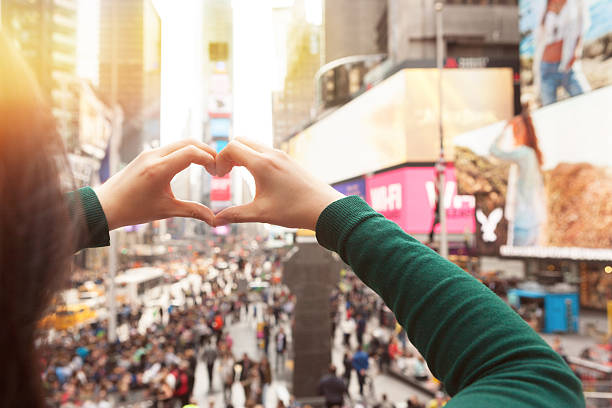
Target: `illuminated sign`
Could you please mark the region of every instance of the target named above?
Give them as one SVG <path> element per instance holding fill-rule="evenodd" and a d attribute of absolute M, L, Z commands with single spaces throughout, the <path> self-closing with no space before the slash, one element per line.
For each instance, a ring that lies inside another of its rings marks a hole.
<path fill-rule="evenodd" d="M 373 209 L 395 222 L 407 232 L 412 233 L 429 233 L 432 227 L 437 196 L 435 188 L 435 169 L 431 167 L 406 167 L 370 176 L 365 178 L 366 184 L 367 200 Z M 444 207 L 447 215 L 447 232 L 456 234 L 471 233 L 475 231 L 474 213 L 475 203 L 473 196 L 458 195 L 457 192 L 454 168 L 450 166 L 446 171 L 446 183 Z M 440 230 L 437 225 L 435 231 Z"/>
<path fill-rule="evenodd" d="M 610 135 L 612 120 L 609 109 L 612 104 L 612 85 L 581 96 L 568 99 L 534 111 L 531 115 L 517 116 L 508 123 L 502 122 L 458 136 L 455 140 L 457 155 L 455 163 L 460 193 L 474 195 L 476 199 L 478 222 L 477 246 L 480 253 L 519 257 L 603 260 L 612 260 L 612 192 L 612 139 Z"/>
<path fill-rule="evenodd" d="M 209 124 L 210 122 L 210 133 L 211 137 L 216 138 L 216 137 L 223 138 L 229 138 L 230 132 L 231 123 L 230 119 L 226 118 L 211 118 Z"/>
<path fill-rule="evenodd" d="M 330 114 L 289 140 L 285 151 L 303 166 L 312 170 L 317 177 L 330 183 L 337 182 L 406 163 L 424 163 L 436 161 L 439 157 L 438 96 L 438 72 L 434 69 L 405 69 L 383 81 Z M 454 155 L 453 140 L 456 135 L 502 120 L 509 119 L 513 114 L 513 74 L 510 68 L 465 69 L 448 69 L 443 72 L 445 148 L 447 161 L 453 161 Z"/>
<path fill-rule="evenodd" d="M 210 197 L 211 201 L 219 201 L 223 202 L 231 200 L 231 179 L 229 173 L 223 177 L 219 177 L 213 176 L 211 179 L 211 188 Z"/>
<path fill-rule="evenodd" d="M 360 197 L 365 200 L 366 196 L 366 190 L 365 179 L 361 178 L 360 179 L 348 182 L 341 183 L 333 185 L 336 190 L 347 196 L 352 195 L 356 195 Z"/>
<path fill-rule="evenodd" d="M 605 86 L 612 84 L 612 71 L 609 67 L 609 50 L 608 46 L 612 32 L 612 3 L 608 0 L 568 0 L 558 2 L 554 11 L 549 7 L 550 1 L 544 0 L 519 0 L 519 29 L 521 38 L 519 48 L 521 63 L 521 99 L 529 100 L 533 107 L 553 104 L 559 100 L 580 95 Z"/>

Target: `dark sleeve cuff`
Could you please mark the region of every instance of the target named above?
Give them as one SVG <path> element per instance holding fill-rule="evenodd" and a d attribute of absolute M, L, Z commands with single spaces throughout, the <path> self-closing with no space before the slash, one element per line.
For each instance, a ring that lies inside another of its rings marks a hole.
<path fill-rule="evenodd" d="M 380 215 L 371 208 L 364 200 L 357 196 L 353 195 L 342 198 L 332 203 L 325 208 L 318 219 L 316 227 L 316 237 L 319 244 L 328 249 L 337 253 L 345 260 L 345 255 L 343 250 L 344 244 L 352 231 L 360 224 L 364 221 L 372 217 Z"/>
<path fill-rule="evenodd" d="M 110 241 L 108 225 L 104 212 L 95 192 L 91 187 L 85 187 L 74 192 L 68 193 L 69 205 L 71 216 L 76 225 L 78 230 L 77 239 L 77 250 L 96 247 L 102 247 L 110 245 Z M 75 200 L 78 196 L 79 200 Z"/>

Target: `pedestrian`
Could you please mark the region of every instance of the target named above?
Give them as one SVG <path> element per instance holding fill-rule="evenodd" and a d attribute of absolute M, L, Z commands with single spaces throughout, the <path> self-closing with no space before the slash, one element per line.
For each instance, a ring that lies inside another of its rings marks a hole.
<path fill-rule="evenodd" d="M 351 373 L 353 368 L 352 363 L 352 358 L 349 352 L 345 351 L 343 359 L 343 364 L 344 368 L 343 377 L 345 383 L 347 387 L 350 385 Z"/>
<path fill-rule="evenodd" d="M 427 381 L 429 378 L 427 371 L 426 363 L 421 355 L 419 355 L 415 361 L 414 359 L 413 371 L 415 379 L 422 382 Z"/>
<path fill-rule="evenodd" d="M 366 320 L 363 314 L 361 314 L 357 316 L 356 334 L 358 344 L 363 345 L 363 337 L 366 330 Z"/>
<path fill-rule="evenodd" d="M 425 406 L 418 398 L 414 393 L 407 401 L 406 404 L 406 408 L 425 408 Z"/>
<path fill-rule="evenodd" d="M 430 400 L 428 404 L 427 403 L 427 408 L 441 408 L 445 406 L 447 402 L 446 396 L 445 396 L 444 392 L 440 391 L 437 391 L 434 398 Z"/>
<path fill-rule="evenodd" d="M 335 340 L 337 324 L 338 315 L 337 308 L 332 306 L 330 313 L 330 327 L 332 343 L 333 344 Z"/>
<path fill-rule="evenodd" d="M 396 338 L 392 337 L 388 346 L 388 353 L 391 365 L 394 361 L 395 361 L 398 355 L 400 355 L 400 351 L 398 343 Z"/>
<path fill-rule="evenodd" d="M 209 393 L 211 393 L 214 387 L 213 379 L 214 369 L 215 362 L 218 356 L 218 352 L 217 348 L 213 339 L 211 339 L 208 344 L 205 348 L 203 354 L 203 358 L 206 364 L 209 382 Z"/>
<path fill-rule="evenodd" d="M 231 400 L 231 389 L 234 382 L 235 375 L 234 366 L 234 359 L 230 353 L 226 352 L 223 356 L 220 365 L 220 372 L 221 378 L 223 382 L 223 393 L 224 401 L 227 405 Z"/>
<path fill-rule="evenodd" d="M 281 327 L 278 332 L 276 336 L 276 360 L 275 369 L 278 373 L 280 369 L 284 369 L 285 361 L 285 356 L 287 345 L 287 338 L 283 328 Z"/>
<path fill-rule="evenodd" d="M 195 382 L 195 373 L 197 365 L 197 358 L 193 349 L 189 349 L 186 353 L 187 365 L 186 371 L 188 379 L 188 396 L 192 396 Z"/>
<path fill-rule="evenodd" d="M 355 330 L 356 326 L 355 321 L 351 318 L 347 318 L 341 323 L 341 327 L 343 334 L 343 343 L 345 347 L 350 347 L 350 340 L 351 336 Z"/>
<path fill-rule="evenodd" d="M 248 377 L 251 369 L 253 365 L 253 363 L 249 358 L 247 354 L 248 353 L 244 353 L 242 359 L 239 361 L 238 366 L 240 374 L 239 376 L 239 380 L 240 382 L 244 382 Z"/>
<path fill-rule="evenodd" d="M 176 384 L 175 384 L 173 397 L 180 402 L 181 407 L 188 404 L 190 398 L 188 373 L 187 375 L 188 363 L 184 361 L 173 371 L 173 374 L 176 379 Z"/>
<path fill-rule="evenodd" d="M 225 338 L 224 338 L 227 349 L 230 353 L 232 351 L 233 343 L 233 339 L 229 332 L 228 331 L 225 335 Z"/>
<path fill-rule="evenodd" d="M 328 372 L 320 381 L 318 387 L 318 391 L 319 395 L 323 395 L 325 399 L 326 407 L 329 408 L 335 407 L 339 408 L 343 406 L 344 395 L 348 393 L 347 384 L 336 376 L 336 365 L 330 364 Z"/>
<path fill-rule="evenodd" d="M 261 387 L 262 387 L 262 402 L 265 406 L 267 394 L 272 382 L 272 371 L 270 363 L 266 355 L 264 355 L 258 367 Z"/>
<path fill-rule="evenodd" d="M 378 407 L 379 408 L 395 408 L 395 405 L 391 402 L 388 399 L 387 394 L 382 394 L 381 399 L 382 397 L 382 401 L 377 405 Z"/>
<path fill-rule="evenodd" d="M 267 320 L 264 320 L 263 325 L 263 341 L 264 355 L 268 356 L 268 350 L 270 338 L 270 326 Z"/>
<path fill-rule="evenodd" d="M 281 307 L 280 302 L 277 300 L 274 304 L 273 309 L 274 323 L 277 327 L 278 326 L 280 321 Z"/>
<path fill-rule="evenodd" d="M 216 337 L 217 344 L 220 340 L 223 333 L 224 321 L 222 316 L 220 312 L 216 312 L 213 319 L 212 326 L 213 331 Z"/>
<path fill-rule="evenodd" d="M 357 374 L 358 378 L 359 387 L 359 391 L 360 395 L 363 395 L 363 390 L 367 373 L 369 367 L 368 354 L 364 351 L 361 345 L 359 345 L 357 351 L 354 355 L 352 360 L 352 364 L 353 368 Z"/>

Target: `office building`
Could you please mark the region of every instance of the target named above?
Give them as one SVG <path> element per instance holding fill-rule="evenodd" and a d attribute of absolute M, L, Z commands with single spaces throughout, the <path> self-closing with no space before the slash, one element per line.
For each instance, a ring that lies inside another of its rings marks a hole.
<path fill-rule="evenodd" d="M 461 0 L 447 0 L 443 7 L 443 33 L 445 53 L 447 57 L 458 58 L 515 58 L 518 62 L 518 44 L 519 40 L 518 23 L 518 6 L 516 0 L 472 1 Z M 435 0 L 388 0 L 388 47 L 390 56 L 394 61 L 435 59 L 436 51 Z"/>
<path fill-rule="evenodd" d="M 159 141 L 160 84 L 161 66 L 161 23 L 151 0 L 103 0 L 100 5 L 99 90 L 108 101 L 113 99 L 113 83 L 112 59 L 117 58 L 116 97 L 124 112 L 124 116 L 121 155 L 122 161 L 129 161 L 146 146 L 155 146 Z M 116 49 L 113 53 L 113 39 L 116 39 Z"/>
<path fill-rule="evenodd" d="M 3 0 L 1 4 L 2 28 L 15 43 L 17 47 L 34 72 L 43 90 L 50 102 L 58 130 L 70 151 L 78 148 L 78 119 L 79 87 L 76 82 L 77 0 Z"/>
<path fill-rule="evenodd" d="M 386 53 L 387 49 L 386 36 L 387 0 L 324 0 L 324 45 L 325 63 L 331 62 L 341 58 L 350 56 Z"/>
<path fill-rule="evenodd" d="M 304 6 L 304 0 L 296 0 L 290 7 L 273 9 L 273 19 L 277 28 L 276 33 L 285 33 L 285 50 L 286 64 L 283 68 L 285 72 L 282 88 L 273 92 L 273 111 L 274 141 L 277 145 L 300 129 L 313 118 L 313 105 L 315 98 L 315 74 L 321 65 L 322 59 L 321 43 L 322 39 L 322 26 L 307 21 Z M 283 46 L 283 44 L 276 44 L 277 48 Z M 277 55 L 284 54 L 277 51 Z"/>

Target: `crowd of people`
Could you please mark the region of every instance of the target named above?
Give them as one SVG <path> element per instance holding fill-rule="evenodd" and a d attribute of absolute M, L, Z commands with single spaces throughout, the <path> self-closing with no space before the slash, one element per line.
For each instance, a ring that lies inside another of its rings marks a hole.
<path fill-rule="evenodd" d="M 450 398 L 443 390 L 440 383 L 432 376 L 424 359 L 409 342 L 406 333 L 397 323 L 393 315 L 378 296 L 366 286 L 351 272 L 345 272 L 336 290 L 331 296 L 331 334 L 334 346 L 341 351 L 342 361 L 338 360 L 338 365 L 332 364 L 327 374 L 322 377 L 318 392 L 325 397 L 328 406 L 341 406 L 345 396 L 352 401 L 349 389 L 352 381 L 356 379 L 359 391 L 359 397 L 354 399 L 353 405 L 360 403 L 370 406 L 385 408 L 393 406 L 386 394 L 376 395 L 373 384 L 374 373 L 386 373 L 393 370 L 422 383 L 424 388 L 429 389 L 435 396 L 426 404 L 416 395 L 410 395 L 406 401 L 405 406 L 410 408 L 415 407 L 437 408 L 443 406 Z"/>
<path fill-rule="evenodd" d="M 67 331 L 52 331 L 41 336 L 38 347 L 41 361 L 43 384 L 49 406 L 64 407 L 104 408 L 123 403 L 142 402 L 155 407 L 181 407 L 195 401 L 194 388 L 198 363 L 206 367 L 209 393 L 222 391 L 227 405 L 231 405 L 234 384 L 239 384 L 246 404 L 262 403 L 274 371 L 282 372 L 288 348 L 288 337 L 280 321 L 290 316 L 294 299 L 277 284 L 260 292 L 249 288 L 248 282 L 265 280 L 269 284 L 280 265 L 280 254 L 273 252 L 254 254 L 242 251 L 241 256 L 225 250 L 221 254 L 216 253 L 207 262 L 203 276 L 205 283 L 198 288 L 189 287 L 183 290 L 184 303 L 178 306 L 173 302 L 166 306 L 151 305 L 144 301 L 140 304 L 125 304 L 118 308 L 118 339 L 114 342 L 109 341 L 107 321 L 95 321 Z M 232 349 L 234 341 L 227 329 L 229 324 L 256 317 L 259 306 L 264 325 L 261 359 L 256 362 L 246 354 L 235 356 Z M 272 342 L 276 365 L 273 371 L 267 352 L 272 350 Z"/>
<path fill-rule="evenodd" d="M 196 370 L 200 363 L 207 374 L 199 381 L 206 381 L 208 393 L 222 392 L 226 406 L 232 406 L 238 383 L 245 407 L 264 403 L 274 375 L 286 375 L 293 312 L 296 300 L 279 281 L 281 252 L 273 252 L 256 255 L 243 250 L 238 253 L 219 249 L 206 261 L 200 259 L 190 263 L 199 266 L 204 285 L 183 289 L 184 304 L 177 306 L 173 303 L 167 307 L 125 304 L 118 309 L 119 339 L 114 342 L 108 341 L 107 321 L 97 321 L 72 330 L 52 333 L 39 341 L 43 382 L 49 406 L 61 407 L 104 408 L 122 404 L 146 402 L 148 407 L 181 407 L 195 401 Z M 423 359 L 410 345 L 403 330 L 399 330 L 393 316 L 380 299 L 348 271 L 331 297 L 332 342 L 342 350 L 341 377 L 336 377 L 344 386 L 342 395 L 347 395 L 352 378 L 358 383 L 360 397 L 369 393 L 369 399 L 359 398 L 350 401 L 367 406 L 392 407 L 385 394 L 377 396 L 371 387 L 373 371 L 384 372 L 392 368 L 413 376 L 416 380 L 426 382 L 432 378 Z M 256 360 L 245 353 L 235 356 L 232 348 L 234 340 L 226 328 L 247 318 L 254 326 L 260 359 Z M 415 394 L 406 401 L 407 408 L 424 406 Z M 79 272 L 71 284 L 80 285 L 92 276 Z M 158 262 L 156 266 L 168 269 L 173 267 Z M 336 366 L 329 375 L 336 376 Z"/>

